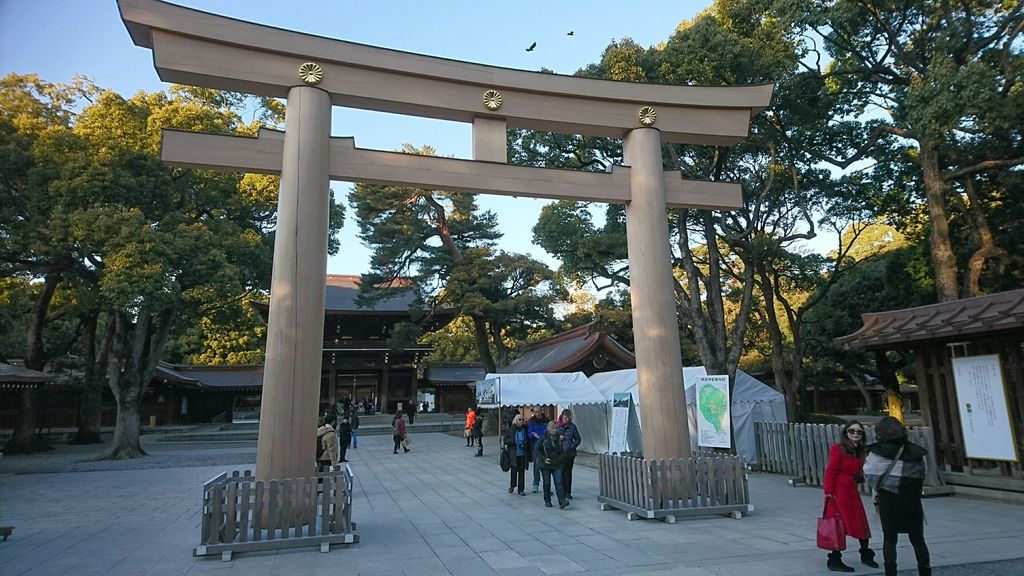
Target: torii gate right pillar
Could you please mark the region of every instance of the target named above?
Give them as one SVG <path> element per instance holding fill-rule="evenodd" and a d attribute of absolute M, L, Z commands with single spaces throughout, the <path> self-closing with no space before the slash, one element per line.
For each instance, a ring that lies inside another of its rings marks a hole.
<path fill-rule="evenodd" d="M 644 401 L 641 422 L 645 460 L 680 458 L 689 455 L 690 449 L 685 393 L 683 385 L 679 333 L 674 293 L 663 174 L 660 132 L 653 128 L 639 128 L 631 131 L 624 140 L 624 162 L 630 166 L 630 200 L 626 205 L 627 243 L 630 277 L 630 288 L 639 395 Z"/>

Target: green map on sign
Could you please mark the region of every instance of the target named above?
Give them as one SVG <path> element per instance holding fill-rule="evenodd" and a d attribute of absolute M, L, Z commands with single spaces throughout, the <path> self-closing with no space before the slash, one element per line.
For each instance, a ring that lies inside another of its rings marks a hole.
<path fill-rule="evenodd" d="M 724 420 L 727 413 L 727 396 L 721 389 L 709 384 L 705 384 L 699 391 L 699 409 L 706 420 L 715 427 L 716 432 L 720 432 L 725 424 Z"/>

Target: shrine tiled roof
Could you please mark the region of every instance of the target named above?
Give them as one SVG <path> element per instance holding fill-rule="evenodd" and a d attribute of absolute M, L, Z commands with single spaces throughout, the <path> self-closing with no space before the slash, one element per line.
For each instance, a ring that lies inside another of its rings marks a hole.
<path fill-rule="evenodd" d="M 436 364 L 429 364 L 426 370 L 425 379 L 433 386 L 462 385 L 484 379 L 486 375 L 486 370 L 482 364 L 477 363 L 467 364 L 440 363 Z"/>
<path fill-rule="evenodd" d="M 251 365 L 237 366 L 175 366 L 161 362 L 157 368 L 155 379 L 175 384 L 202 389 L 230 391 L 243 390 L 257 390 L 262 388 L 263 372 L 263 367 Z"/>
<path fill-rule="evenodd" d="M 947 340 L 985 333 L 996 333 L 1014 330 L 1024 330 L 1024 288 L 994 294 L 907 309 L 862 314 L 864 325 L 855 333 L 835 339 L 838 344 L 856 348 L 898 347 L 915 342 L 930 340 Z"/>
<path fill-rule="evenodd" d="M 45 383 L 52 381 L 57 375 L 37 371 L 14 365 L 4 363 L 0 363 L 0 388 L 7 389 L 14 389 L 33 388 Z"/>
<path fill-rule="evenodd" d="M 569 371 L 576 368 L 588 358 L 602 362 L 610 360 L 622 368 L 635 367 L 635 356 L 611 337 L 594 322 L 562 333 L 526 348 L 521 356 L 507 366 L 497 369 L 502 373 L 529 373 L 540 372 L 547 373 Z M 598 368 L 603 368 L 595 363 Z"/>

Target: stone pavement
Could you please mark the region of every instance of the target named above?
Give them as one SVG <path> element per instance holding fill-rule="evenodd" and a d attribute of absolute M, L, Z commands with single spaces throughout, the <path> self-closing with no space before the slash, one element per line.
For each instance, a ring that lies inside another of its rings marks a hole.
<path fill-rule="evenodd" d="M 248 468 L 255 459 L 255 445 L 242 443 L 192 445 L 158 443 L 144 437 L 151 458 L 126 462 L 86 462 L 100 447 L 61 447 L 54 453 L 0 459 L 0 525 L 15 525 L 13 537 L 0 544 L 0 572 L 3 576 L 72 574 L 124 576 L 313 574 L 422 575 L 460 575 L 637 574 L 695 576 L 807 575 L 826 574 L 824 553 L 814 547 L 814 525 L 822 504 L 820 489 L 790 487 L 782 475 L 752 474 L 749 481 L 755 512 L 739 520 L 717 517 L 682 520 L 673 525 L 651 520 L 627 521 L 623 512 L 598 510 L 596 470 L 578 464 L 574 476 L 574 500 L 570 509 L 544 508 L 540 494 L 508 495 L 508 476 L 497 467 L 496 439 L 488 438 L 485 458 L 475 458 L 463 438 L 437 433 L 414 434 L 411 453 L 392 455 L 388 436 L 366 436 L 349 454 L 356 484 L 353 515 L 362 542 L 323 554 L 316 549 L 236 554 L 234 562 L 221 562 L 219 557 L 193 558 L 190 551 L 198 544 L 201 484 L 222 471 Z M 1024 507 L 963 497 L 928 499 L 926 535 L 938 576 L 1024 574 Z M 916 574 L 912 552 L 904 536 L 899 552 L 905 574 Z M 861 566 L 850 553 L 847 560 L 862 575 L 882 572 Z M 880 552 L 880 527 L 872 516 L 873 546 Z"/>

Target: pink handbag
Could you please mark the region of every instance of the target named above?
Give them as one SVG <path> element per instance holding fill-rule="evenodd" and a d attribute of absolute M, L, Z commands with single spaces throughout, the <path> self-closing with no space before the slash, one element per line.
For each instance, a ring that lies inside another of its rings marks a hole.
<path fill-rule="evenodd" d="M 841 551 L 846 549 L 846 533 L 835 502 L 830 502 L 831 498 L 826 497 L 823 509 L 822 517 L 817 520 L 817 548 L 830 551 L 837 550 Z"/>

